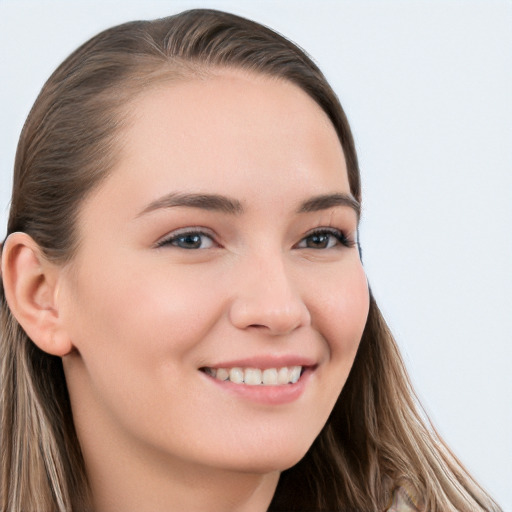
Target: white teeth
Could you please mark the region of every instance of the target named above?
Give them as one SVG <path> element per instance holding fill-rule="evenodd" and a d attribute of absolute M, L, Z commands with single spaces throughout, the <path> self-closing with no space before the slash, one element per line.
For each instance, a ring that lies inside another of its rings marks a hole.
<path fill-rule="evenodd" d="M 260 385 L 262 382 L 262 371 L 258 369 L 255 369 L 249 368 L 245 370 L 244 375 L 244 383 L 248 385 Z"/>
<path fill-rule="evenodd" d="M 281 385 L 287 384 L 289 382 L 288 378 L 289 374 L 289 371 L 287 367 L 284 367 L 279 369 L 278 374 L 278 384 Z"/>
<path fill-rule="evenodd" d="M 244 373 L 242 368 L 238 368 L 236 367 L 229 370 L 229 379 L 231 382 L 240 384 L 243 383 L 244 379 Z"/>
<path fill-rule="evenodd" d="M 230 381 L 237 384 L 243 384 L 255 386 L 259 385 L 274 386 L 278 385 L 295 384 L 300 378 L 302 371 L 302 366 L 291 366 L 293 367 L 269 368 L 263 370 L 255 368 L 242 368 L 238 367 L 230 368 L 204 368 L 205 373 L 221 381 Z"/>
<path fill-rule="evenodd" d="M 262 383 L 265 385 L 277 385 L 278 383 L 278 374 L 277 369 L 273 368 L 269 369 L 265 369 L 263 372 L 262 377 Z"/>
<path fill-rule="evenodd" d="M 219 368 L 216 372 L 216 375 L 215 375 L 217 379 L 224 381 L 229 379 L 229 372 L 227 369 L 223 368 Z"/>
<path fill-rule="evenodd" d="M 301 367 L 299 366 L 295 366 L 291 369 L 289 377 L 291 383 L 295 383 L 299 380 L 301 373 Z"/>

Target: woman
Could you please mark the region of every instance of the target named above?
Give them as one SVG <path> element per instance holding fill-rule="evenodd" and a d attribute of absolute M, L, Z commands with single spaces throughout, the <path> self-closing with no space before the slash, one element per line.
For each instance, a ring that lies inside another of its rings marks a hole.
<path fill-rule="evenodd" d="M 499 510 L 422 419 L 396 346 L 369 291 L 359 257 L 357 233 L 361 195 L 357 159 L 348 123 L 336 97 L 319 70 L 299 48 L 267 28 L 233 15 L 198 9 L 157 21 L 128 23 L 100 33 L 72 54 L 50 77 L 30 113 L 19 142 L 8 231 L 2 254 L 2 509 L 11 511 L 120 510 L 356 510 L 360 511 L 463 510 Z"/>

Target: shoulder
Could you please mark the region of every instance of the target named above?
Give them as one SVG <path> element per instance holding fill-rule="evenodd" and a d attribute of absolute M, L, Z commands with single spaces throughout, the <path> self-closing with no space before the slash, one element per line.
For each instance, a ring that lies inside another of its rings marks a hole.
<path fill-rule="evenodd" d="M 413 487 L 405 483 L 401 483 L 403 484 L 396 488 L 393 494 L 392 500 L 385 512 L 420 512 L 423 510 L 422 505 L 422 500 Z"/>

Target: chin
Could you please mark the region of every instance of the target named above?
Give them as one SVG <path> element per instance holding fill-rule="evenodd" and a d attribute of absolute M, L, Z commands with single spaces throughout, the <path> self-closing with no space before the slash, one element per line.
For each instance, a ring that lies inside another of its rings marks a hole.
<path fill-rule="evenodd" d="M 229 470 L 260 474 L 285 471 L 298 463 L 306 454 L 312 443 L 311 443 L 294 445 L 290 445 L 290 443 L 268 443 L 256 449 L 252 448 L 247 448 L 240 450 L 235 458 L 231 457 L 227 460 L 224 460 L 224 466 Z"/>

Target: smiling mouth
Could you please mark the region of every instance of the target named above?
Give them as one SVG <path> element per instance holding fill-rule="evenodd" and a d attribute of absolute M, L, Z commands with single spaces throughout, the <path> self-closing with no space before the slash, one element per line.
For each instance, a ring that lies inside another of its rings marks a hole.
<path fill-rule="evenodd" d="M 248 367 L 218 368 L 204 367 L 199 369 L 214 379 L 221 381 L 229 381 L 235 384 L 243 384 L 251 386 L 280 386 L 297 383 L 306 368 L 302 366 L 285 366 L 287 367 L 261 369 Z"/>

